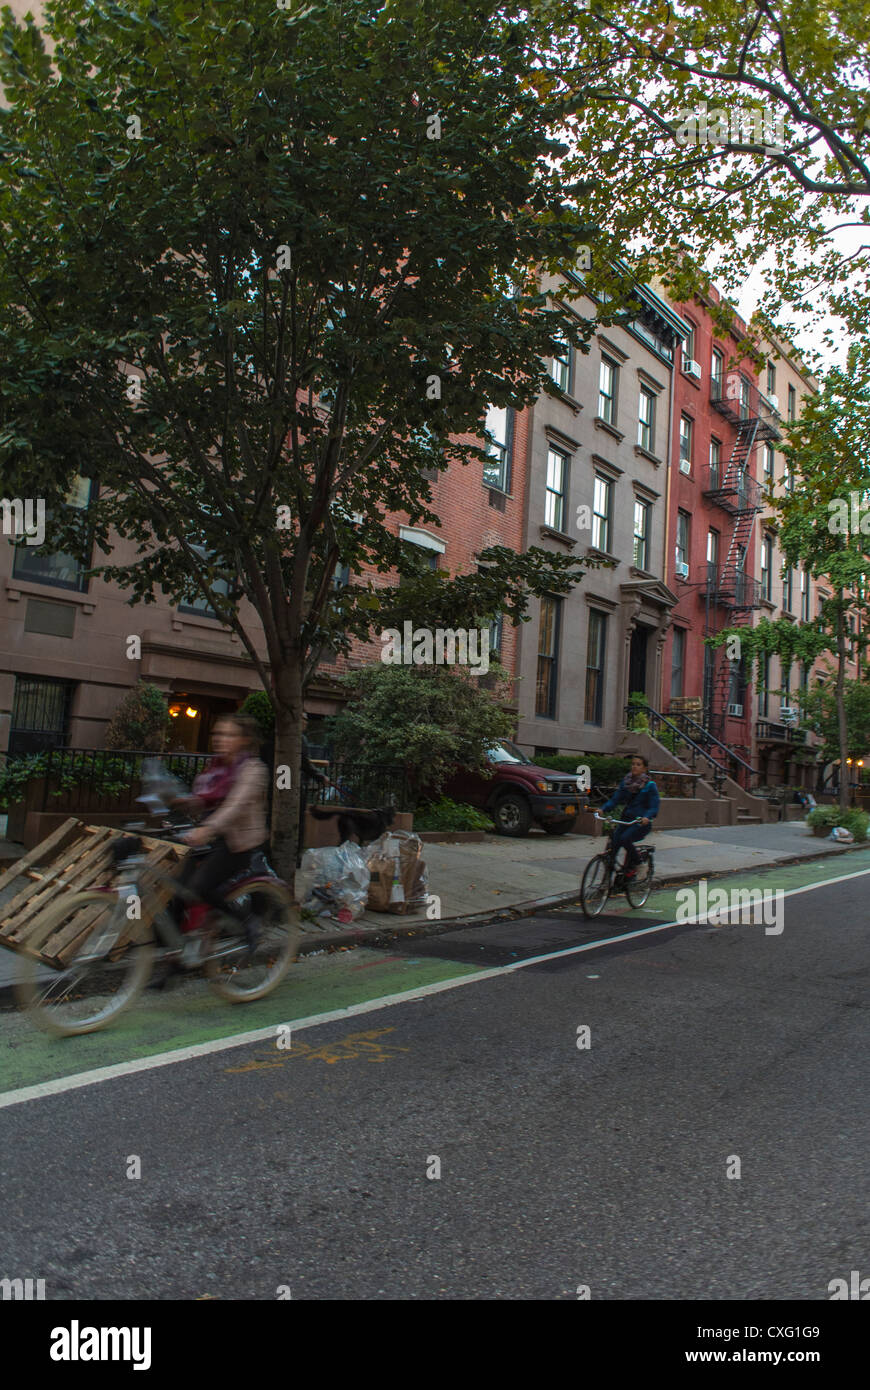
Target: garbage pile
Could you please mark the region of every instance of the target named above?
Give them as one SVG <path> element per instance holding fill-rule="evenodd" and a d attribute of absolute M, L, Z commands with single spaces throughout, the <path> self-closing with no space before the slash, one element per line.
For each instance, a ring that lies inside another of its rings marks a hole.
<path fill-rule="evenodd" d="M 314 913 L 323 926 L 335 923 L 347 925 L 358 919 L 367 908 L 375 911 L 402 914 L 425 907 L 428 900 L 428 878 L 419 835 L 404 831 L 387 831 L 376 840 L 363 848 L 348 839 L 342 845 L 305 850 L 300 868 L 298 890 L 304 909 Z"/>

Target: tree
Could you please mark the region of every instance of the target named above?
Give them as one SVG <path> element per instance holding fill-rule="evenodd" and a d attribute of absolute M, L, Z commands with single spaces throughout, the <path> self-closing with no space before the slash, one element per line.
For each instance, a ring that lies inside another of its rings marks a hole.
<path fill-rule="evenodd" d="M 844 0 L 636 0 L 628 6 L 618 0 L 540 0 L 533 10 L 543 46 L 550 35 L 549 81 L 561 81 L 575 96 L 574 113 L 565 128 L 577 151 L 567 170 L 580 170 L 592 131 L 610 154 L 605 207 L 593 206 L 592 214 L 611 235 L 617 235 L 632 192 L 646 199 L 649 216 L 642 250 L 658 265 L 679 300 L 687 300 L 707 279 L 704 268 L 716 261 L 717 281 L 735 290 L 754 266 L 774 250 L 776 262 L 764 308 L 774 321 L 786 303 L 805 312 L 841 314 L 859 337 L 866 327 L 870 262 L 870 113 L 866 77 L 870 55 L 870 20 L 865 6 Z M 831 234 L 835 226 L 854 229 L 858 239 L 846 255 Z"/>
<path fill-rule="evenodd" d="M 105 749 L 147 751 L 159 751 L 164 749 L 169 730 L 170 720 L 166 697 L 157 687 L 141 681 L 135 688 L 127 692 L 117 707 L 106 729 Z"/>
<path fill-rule="evenodd" d="M 497 695 L 481 688 L 478 679 L 444 667 L 405 665 L 373 665 L 343 678 L 352 695 L 347 705 L 329 720 L 329 737 L 337 754 L 358 760 L 404 766 L 415 806 L 422 790 L 437 792 L 450 772 L 457 767 L 485 771 L 485 751 L 495 740 L 512 736 L 514 717 L 500 705 Z"/>
<path fill-rule="evenodd" d="M 299 771 L 303 692 L 322 652 L 367 635 L 394 594 L 362 578 L 364 571 L 415 573 L 415 564 L 394 533 L 389 514 L 435 525 L 427 470 L 483 460 L 485 451 L 459 439 L 478 432 L 488 405 L 523 407 L 551 385 L 545 366 L 559 335 L 582 351 L 595 329 L 540 292 L 540 275 L 570 264 L 596 233 L 583 208 L 596 179 L 567 182 L 557 166 L 564 95 L 539 93 L 527 80 L 536 60 L 522 6 L 443 0 L 421 13 L 416 0 L 355 0 L 282 9 L 269 0 L 223 6 L 131 0 L 120 6 L 57 0 L 45 24 L 56 45 L 49 59 L 39 30 L 5 15 L 0 71 L 9 106 L 0 113 L 0 356 L 0 457 L 10 490 L 44 499 L 52 516 L 49 544 L 82 554 L 90 568 L 129 589 L 132 603 L 201 596 L 241 640 L 275 709 L 276 761 Z M 477 584 L 482 610 L 500 586 L 502 610 L 521 616 L 531 595 L 569 592 L 585 564 L 533 548 L 520 564 L 506 551 L 481 552 L 486 575 L 462 581 L 461 606 Z M 272 830 L 276 862 L 293 871 L 298 797 L 275 795 Z M 622 313 L 634 281 L 613 269 L 612 245 L 595 258 L 612 297 L 600 309 L 605 323 Z M 91 476 L 99 488 L 86 514 L 62 504 L 74 474 Z M 117 534 L 137 543 L 136 561 L 126 565 L 111 553 Z M 355 582 L 336 590 L 339 565 L 348 565 Z"/>
<path fill-rule="evenodd" d="M 836 688 L 826 683 L 807 692 L 802 702 L 804 722 L 818 734 L 821 740 L 820 751 L 823 763 L 828 764 L 841 758 L 839 716 Z M 847 679 L 844 684 L 844 696 L 847 730 L 847 755 L 854 763 L 870 754 L 870 687 L 865 675 L 863 680 Z"/>
<path fill-rule="evenodd" d="M 809 573 L 829 585 L 833 593 L 823 601 L 818 618 L 808 623 L 762 619 L 755 628 L 728 628 L 709 641 L 716 647 L 738 638 L 740 655 L 751 667 L 762 653 L 777 653 L 787 668 L 797 659 L 810 664 L 824 651 L 836 656 L 834 699 L 837 713 L 839 757 L 843 768 L 850 753 L 845 673 L 852 643 L 849 620 L 858 615 L 865 630 L 870 604 L 866 581 L 870 532 L 870 374 L 861 370 L 854 354 L 848 371 L 831 370 L 818 396 L 807 399 L 801 420 L 785 425 L 787 466 L 796 477 L 794 490 L 770 501 L 781 522 L 780 545 L 789 565 L 802 563 Z M 840 777 L 840 801 L 843 811 L 848 808 L 848 784 Z M 855 651 L 860 663 L 864 652 Z"/>

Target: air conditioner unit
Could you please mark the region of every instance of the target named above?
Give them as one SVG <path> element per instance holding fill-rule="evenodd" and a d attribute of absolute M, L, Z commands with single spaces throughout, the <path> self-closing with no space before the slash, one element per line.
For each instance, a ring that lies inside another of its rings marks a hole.
<path fill-rule="evenodd" d="M 780 708 L 780 720 L 784 723 L 789 723 L 796 722 L 798 714 L 797 708 L 783 704 Z"/>
<path fill-rule="evenodd" d="M 676 576 L 684 580 L 688 579 L 689 571 L 689 567 L 687 563 L 683 562 L 677 562 L 675 568 Z"/>
<path fill-rule="evenodd" d="M 684 358 L 682 364 L 682 371 L 684 375 L 700 380 L 702 373 L 700 364 L 692 358 Z"/>
<path fill-rule="evenodd" d="M 739 718 L 743 716 L 743 705 L 738 703 L 732 703 L 727 706 L 727 712 L 728 716 L 737 717 Z"/>

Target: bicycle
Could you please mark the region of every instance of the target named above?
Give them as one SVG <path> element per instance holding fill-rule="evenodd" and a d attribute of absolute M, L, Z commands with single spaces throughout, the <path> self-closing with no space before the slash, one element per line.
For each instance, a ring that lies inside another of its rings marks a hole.
<path fill-rule="evenodd" d="M 273 992 L 297 957 L 302 938 L 299 914 L 288 885 L 277 877 L 262 856 L 245 875 L 237 875 L 223 890 L 224 900 L 242 909 L 238 915 L 204 907 L 200 900 L 175 878 L 147 861 L 139 836 L 126 836 L 113 849 L 115 884 L 66 894 L 46 915 L 28 949 L 54 956 L 81 941 L 71 962 L 51 968 L 37 955 L 19 955 L 18 997 L 39 1028 L 68 1037 L 98 1030 L 119 1016 L 139 996 L 156 962 L 182 963 L 187 971 L 202 967 L 213 991 L 233 1003 L 254 1001 Z M 181 931 L 155 895 L 160 886 L 198 912 L 187 912 Z M 176 826 L 148 834 L 153 838 L 178 838 L 185 828 Z M 245 925 L 253 914 L 257 926 Z M 46 979 L 47 968 L 55 971 Z"/>
<path fill-rule="evenodd" d="M 581 883 L 580 896 L 581 906 L 586 917 L 596 916 L 601 912 L 609 896 L 615 892 L 623 891 L 632 908 L 640 908 L 646 903 L 651 891 L 655 869 L 654 848 L 650 846 L 637 848 L 639 859 L 633 878 L 626 878 L 623 867 L 617 868 L 613 829 L 616 825 L 631 825 L 639 823 L 640 817 L 630 821 L 615 820 L 609 817 L 602 817 L 595 811 L 595 819 L 610 822 L 611 828 L 605 850 L 591 859 L 585 868 Z"/>

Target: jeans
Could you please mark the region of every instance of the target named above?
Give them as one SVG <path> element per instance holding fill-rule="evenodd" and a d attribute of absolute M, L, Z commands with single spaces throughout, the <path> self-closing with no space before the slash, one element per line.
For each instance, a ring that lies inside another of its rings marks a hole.
<path fill-rule="evenodd" d="M 614 851 L 625 848 L 625 869 L 635 869 L 639 860 L 639 856 L 635 848 L 635 843 L 643 839 L 649 832 L 651 825 L 636 824 L 628 826 L 617 827 L 614 834 Z"/>

